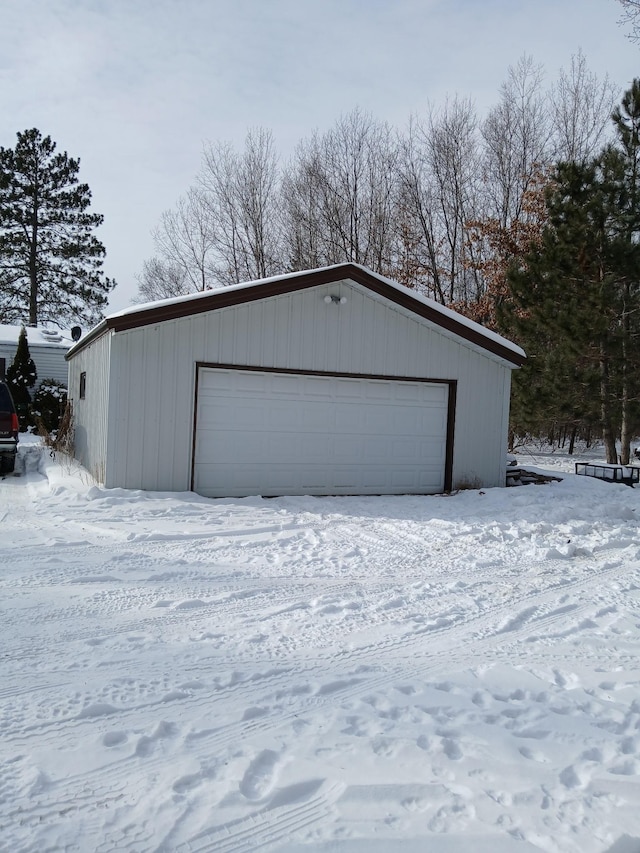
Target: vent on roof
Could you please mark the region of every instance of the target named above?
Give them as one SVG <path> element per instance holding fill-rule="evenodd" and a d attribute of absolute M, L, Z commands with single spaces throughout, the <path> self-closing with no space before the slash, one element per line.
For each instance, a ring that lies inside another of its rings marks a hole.
<path fill-rule="evenodd" d="M 41 329 L 40 332 L 42 336 L 46 341 L 51 342 L 61 342 L 62 338 L 61 334 L 57 330 L 47 329 Z"/>

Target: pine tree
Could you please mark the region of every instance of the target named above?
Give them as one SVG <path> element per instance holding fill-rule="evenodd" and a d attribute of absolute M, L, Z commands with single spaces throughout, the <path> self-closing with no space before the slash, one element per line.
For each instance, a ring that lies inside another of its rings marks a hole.
<path fill-rule="evenodd" d="M 21 431 L 25 430 L 28 424 L 31 399 L 30 388 L 32 389 L 37 379 L 36 366 L 30 355 L 26 330 L 23 326 L 19 335 L 17 350 L 13 362 L 7 369 L 6 378 L 17 410 Z"/>
<path fill-rule="evenodd" d="M 78 321 L 87 326 L 99 320 L 115 283 L 104 276 L 102 269 L 105 248 L 91 232 L 104 221 L 101 215 L 87 212 L 91 198 L 89 186 L 78 182 L 79 160 L 70 158 L 66 153 L 56 153 L 56 144 L 35 128 L 17 134 L 17 143 L 14 149 L 0 147 L 0 319 L 7 324 L 28 316 L 29 326 L 50 321 L 61 325 Z"/>
<path fill-rule="evenodd" d="M 620 153 L 624 191 L 621 197 L 620 230 L 622 237 L 633 247 L 640 240 L 640 80 L 635 79 L 630 88 L 625 92 L 620 105 L 613 112 L 612 117 L 618 137 L 617 149 Z M 640 269 L 632 266 L 624 283 L 622 325 L 622 344 L 624 352 L 621 394 L 621 460 L 625 465 L 629 462 L 632 436 L 640 423 L 640 358 L 637 353 L 640 334 Z"/>
<path fill-rule="evenodd" d="M 548 411 L 573 423 L 587 423 L 598 415 L 608 462 L 617 462 L 616 438 L 621 426 L 621 398 L 628 353 L 625 349 L 624 316 L 629 307 L 625 300 L 632 270 L 640 267 L 639 246 L 629 241 L 625 221 L 628 199 L 623 156 L 619 151 L 608 149 L 598 159 L 586 164 L 568 163 L 559 165 L 547 199 L 548 221 L 543 233 L 541 244 L 511 268 L 509 278 L 512 300 L 504 305 L 502 311 L 503 322 L 516 331 L 516 336 L 530 354 L 530 365 L 515 381 L 516 417 L 519 404 L 525 406 L 529 382 L 547 403 Z"/>
<path fill-rule="evenodd" d="M 612 115 L 618 139 L 590 162 L 559 164 L 546 194 L 547 223 L 538 246 L 532 244 L 528 253 L 513 256 L 504 297 L 499 307 L 499 331 L 515 337 L 528 351 L 529 361 L 514 379 L 512 420 L 516 429 L 545 428 L 544 417 L 576 427 L 590 428 L 592 422 L 599 421 L 608 462 L 618 462 L 616 439 L 620 437 L 620 462 L 629 462 L 631 439 L 640 427 L 640 159 L 640 80 L 635 80 Z"/>

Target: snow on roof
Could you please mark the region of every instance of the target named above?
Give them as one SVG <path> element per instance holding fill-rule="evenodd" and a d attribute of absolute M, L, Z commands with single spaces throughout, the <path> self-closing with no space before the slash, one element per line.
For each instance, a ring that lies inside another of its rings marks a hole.
<path fill-rule="evenodd" d="M 162 306 L 176 305 L 191 301 L 195 301 L 222 291 L 228 292 L 239 291 L 260 285 L 267 285 L 274 282 L 306 276 L 312 274 L 316 270 L 305 270 L 216 288 L 157 301 L 131 306 L 109 315 L 107 319 L 112 319 L 133 314 Z M 349 265 L 360 269 L 363 273 L 372 276 L 421 303 L 430 307 L 443 315 L 455 319 L 462 324 L 480 331 L 486 336 L 495 340 L 503 345 L 524 356 L 524 351 L 520 347 L 468 318 L 413 290 L 389 278 L 373 272 L 369 268 L 353 263 Z M 324 268 L 340 270 L 346 264 L 338 264 Z"/>
<path fill-rule="evenodd" d="M 476 330 L 483 334 L 487 338 L 493 340 L 520 355 L 526 357 L 525 351 L 518 345 L 461 314 L 401 284 L 383 276 L 376 274 L 376 276 L 390 286 L 403 293 L 410 296 L 417 301 L 437 311 L 443 315 L 455 320 L 460 324 Z M 366 271 L 366 268 L 356 265 L 361 269 Z"/>
<path fill-rule="evenodd" d="M 26 326 L 28 344 L 31 346 L 46 346 L 59 348 L 67 350 L 74 344 L 69 330 L 61 330 L 51 326 L 34 327 Z M 0 344 L 6 344 L 17 345 L 19 336 L 22 326 L 8 325 L 0 324 Z"/>
<path fill-rule="evenodd" d="M 157 308 L 183 304 L 192 301 L 196 301 L 223 292 L 227 293 L 244 290 L 260 285 L 264 285 L 310 275 L 318 270 L 305 270 L 275 276 L 228 285 L 188 294 L 142 304 L 136 304 L 107 316 L 107 320 L 118 318 Z M 345 264 L 340 264 L 324 268 L 324 270 L 339 269 Z M 358 267 L 370 275 L 376 275 L 364 267 Z"/>
<path fill-rule="evenodd" d="M 436 323 L 440 317 L 444 327 L 457 329 L 458 333 L 473 339 L 481 346 L 486 341 L 488 350 L 501 351 L 517 365 L 526 359 L 526 353 L 516 344 L 459 313 L 393 280 L 372 271 L 364 266 L 352 263 L 342 263 L 319 269 L 294 272 L 207 290 L 148 303 L 134 305 L 109 315 L 104 321 L 88 333 L 85 340 L 79 342 L 85 344 L 108 328 L 119 330 L 149 323 L 162 319 L 170 319 L 174 307 L 177 314 L 185 315 L 189 305 L 193 304 L 194 314 L 198 312 L 197 303 L 216 300 L 221 295 L 229 296 L 235 293 L 265 287 L 265 295 L 269 295 L 270 286 L 305 278 L 311 279 L 310 284 L 327 284 L 332 280 L 327 277 L 335 270 L 335 281 L 352 280 L 363 285 L 379 283 L 385 288 L 393 290 L 398 297 L 398 302 L 408 308 L 413 303 L 426 308 L 430 318 Z M 69 355 L 75 355 L 75 346 Z M 136 322 L 137 314 L 140 318 L 140 323 Z"/>

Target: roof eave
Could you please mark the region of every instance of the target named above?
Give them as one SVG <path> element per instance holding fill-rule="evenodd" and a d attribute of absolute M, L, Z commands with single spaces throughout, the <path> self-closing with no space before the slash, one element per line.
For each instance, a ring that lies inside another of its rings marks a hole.
<path fill-rule="evenodd" d="M 65 360 L 68 361 L 79 352 L 95 340 L 100 337 L 112 327 L 108 318 L 99 323 L 70 348 L 65 355 Z"/>
<path fill-rule="evenodd" d="M 479 324 L 458 320 L 454 312 L 441 311 L 425 302 L 415 298 L 408 290 L 356 264 L 345 263 L 312 271 L 287 275 L 253 283 L 244 286 L 212 291 L 184 301 L 169 301 L 135 311 L 109 316 L 86 335 L 68 352 L 66 358 L 71 358 L 87 345 L 109 330 L 120 332 L 166 321 L 194 315 L 302 290 L 314 286 L 333 283 L 347 279 L 355 282 L 413 313 L 489 352 L 514 367 L 520 367 L 527 358 L 518 347 L 513 349 L 490 335 Z"/>

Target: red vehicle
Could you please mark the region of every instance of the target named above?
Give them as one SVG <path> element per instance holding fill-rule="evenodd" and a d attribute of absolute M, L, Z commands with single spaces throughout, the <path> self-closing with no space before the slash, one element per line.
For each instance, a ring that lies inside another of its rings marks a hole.
<path fill-rule="evenodd" d="M 15 406 L 8 387 L 5 382 L 0 382 L 0 474 L 13 472 L 15 465 L 15 460 L 17 452 L 19 426 Z"/>

